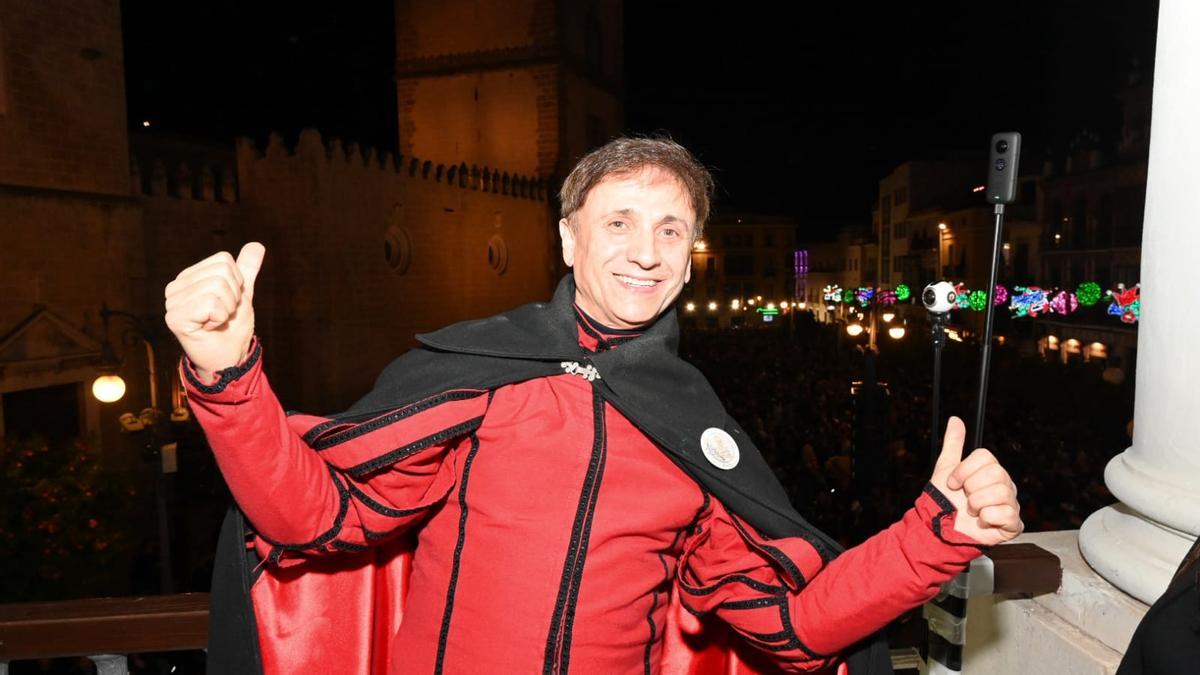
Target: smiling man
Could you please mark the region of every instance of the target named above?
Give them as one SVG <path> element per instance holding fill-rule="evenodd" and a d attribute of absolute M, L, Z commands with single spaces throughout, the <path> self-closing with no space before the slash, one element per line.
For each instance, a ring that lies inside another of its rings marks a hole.
<path fill-rule="evenodd" d="M 953 418 L 934 474 L 903 519 L 861 545 L 844 552 L 796 512 L 743 429 L 729 416 L 701 374 L 676 356 L 678 329 L 672 306 L 690 277 L 690 248 L 707 218 L 713 180 L 682 146 L 665 139 L 618 139 L 584 157 L 563 184 L 561 229 L 564 261 L 573 268 L 551 300 L 420 336 L 421 346 L 388 365 L 372 391 L 344 414 L 327 417 L 283 413 L 263 373 L 264 349 L 253 337 L 253 288 L 265 251 L 248 243 L 236 259 L 224 252 L 185 270 L 166 289 L 167 322 L 185 349 L 183 370 L 194 408 L 240 509 L 226 522 L 214 575 L 210 672 L 565 673 L 847 671 L 853 675 L 890 672 L 886 646 L 872 634 L 905 611 L 926 601 L 985 547 L 1014 537 L 1021 529 L 1012 480 L 985 449 L 962 459 L 963 426 Z"/>

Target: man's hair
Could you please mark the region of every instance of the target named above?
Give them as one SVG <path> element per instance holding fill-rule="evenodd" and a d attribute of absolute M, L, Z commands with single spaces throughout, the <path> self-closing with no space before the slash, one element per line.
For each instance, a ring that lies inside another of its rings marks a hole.
<path fill-rule="evenodd" d="M 622 137 L 611 141 L 587 154 L 578 162 L 564 181 L 560 194 L 562 216 L 574 227 L 574 215 L 583 205 L 590 190 L 607 177 L 631 174 L 651 166 L 666 171 L 677 179 L 687 194 L 696 219 L 692 238 L 699 238 L 709 214 L 710 202 L 715 186 L 710 172 L 685 148 L 667 137 Z"/>

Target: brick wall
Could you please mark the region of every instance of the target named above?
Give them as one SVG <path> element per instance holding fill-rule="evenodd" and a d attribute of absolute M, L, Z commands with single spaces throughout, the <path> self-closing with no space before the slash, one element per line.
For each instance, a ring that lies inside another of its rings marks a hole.
<path fill-rule="evenodd" d="M 128 194 L 128 155 L 119 0 L 0 0 L 0 66 L 4 66 L 4 111 L 0 113 L 0 184 L 31 186 L 95 193 Z"/>
<path fill-rule="evenodd" d="M 323 413 L 344 408 L 366 392 L 384 365 L 414 343 L 413 335 L 462 320 L 486 316 L 530 301 L 547 299 L 554 287 L 545 187 L 510 175 L 508 182 L 486 180 L 469 168 L 439 166 L 409 157 L 399 159 L 322 140 L 315 131 L 305 131 L 295 149 L 286 148 L 277 137 L 262 154 L 247 141 L 238 146 L 238 171 L 241 189 L 240 215 L 243 237 L 263 241 L 268 253 L 256 292 L 256 321 L 266 346 L 267 368 L 285 406 Z M 396 273 L 385 257 L 385 237 L 392 226 L 403 227 L 411 244 L 411 263 L 404 274 Z M 489 240 L 499 234 L 507 244 L 508 268 L 499 276 L 488 263 Z"/>

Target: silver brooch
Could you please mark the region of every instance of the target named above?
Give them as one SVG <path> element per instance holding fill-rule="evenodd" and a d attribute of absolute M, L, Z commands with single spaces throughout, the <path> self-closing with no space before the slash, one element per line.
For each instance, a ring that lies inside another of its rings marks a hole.
<path fill-rule="evenodd" d="M 583 366 L 578 362 L 572 361 L 565 361 L 560 363 L 566 374 L 573 374 L 578 375 L 590 382 L 598 379 L 602 379 L 594 365 L 590 364 Z"/>

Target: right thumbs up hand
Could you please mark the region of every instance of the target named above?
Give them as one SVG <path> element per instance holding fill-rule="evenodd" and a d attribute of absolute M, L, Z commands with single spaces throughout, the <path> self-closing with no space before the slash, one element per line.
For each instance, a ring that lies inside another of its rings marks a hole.
<path fill-rule="evenodd" d="M 254 331 L 254 313 L 252 304 L 254 284 L 265 255 L 265 247 L 256 241 L 244 245 L 236 260 L 227 252 L 217 253 L 182 271 L 165 289 L 166 323 L 178 340 L 202 381 L 211 383 L 216 372 L 239 364 L 247 358 Z"/>

